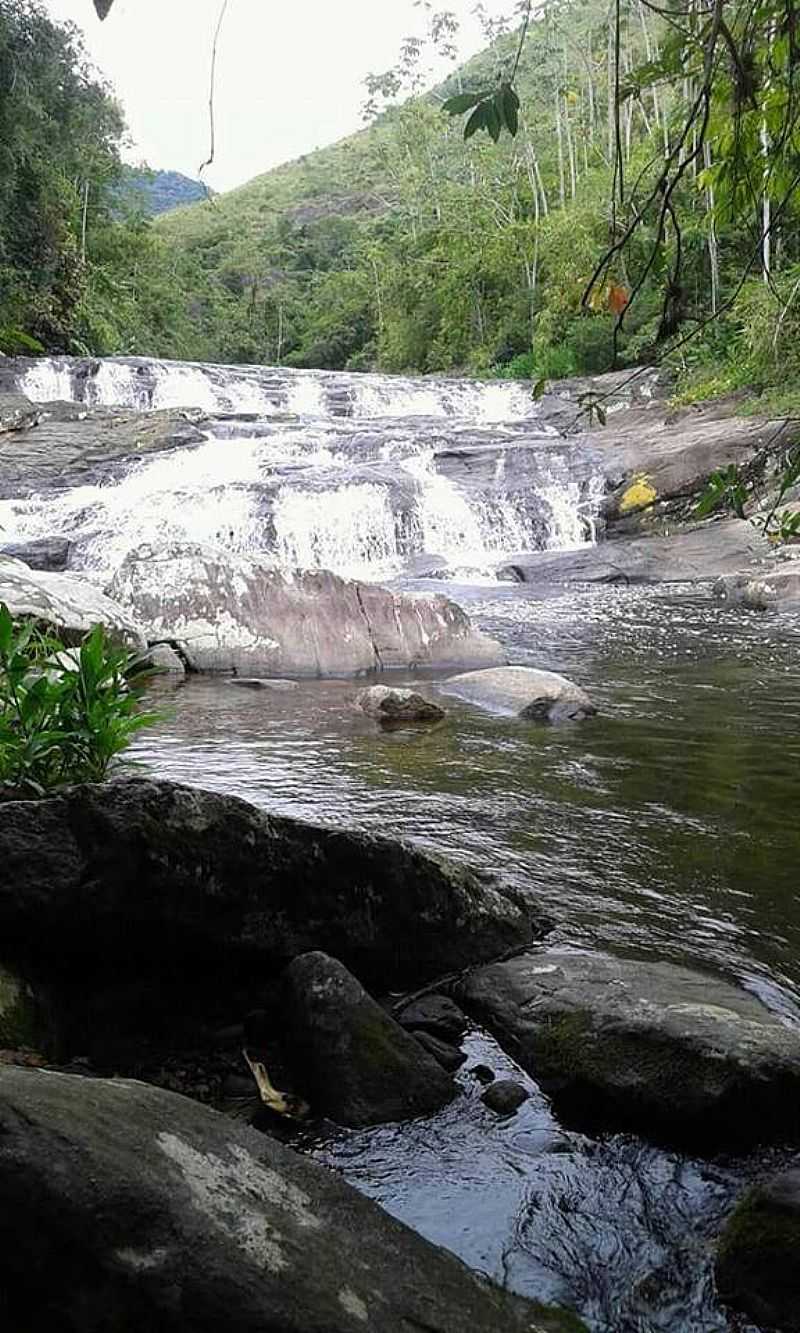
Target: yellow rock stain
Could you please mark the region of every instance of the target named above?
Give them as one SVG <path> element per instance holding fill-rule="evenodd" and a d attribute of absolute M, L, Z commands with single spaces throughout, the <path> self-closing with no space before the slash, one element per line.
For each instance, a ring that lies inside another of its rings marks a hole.
<path fill-rule="evenodd" d="M 655 489 L 649 482 L 645 474 L 638 474 L 624 493 L 619 504 L 619 513 L 625 513 L 651 505 L 657 497 L 657 493 Z"/>

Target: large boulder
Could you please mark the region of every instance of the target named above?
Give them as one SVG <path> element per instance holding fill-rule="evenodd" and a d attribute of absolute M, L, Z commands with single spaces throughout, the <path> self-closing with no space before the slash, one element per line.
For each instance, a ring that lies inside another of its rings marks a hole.
<path fill-rule="evenodd" d="M 622 537 L 569 551 L 544 552 L 515 556 L 500 567 L 498 573 L 503 578 L 528 583 L 555 584 L 583 583 L 636 584 L 693 583 L 709 582 L 736 572 L 749 562 L 756 562 L 769 554 L 770 542 L 747 521 L 733 518 L 710 521 L 678 529 L 670 534 L 629 538 Z"/>
<path fill-rule="evenodd" d="M 56 631 L 61 639 L 69 645 L 77 645 L 90 630 L 98 624 L 103 625 L 112 640 L 135 651 L 145 651 L 147 642 L 134 619 L 115 602 L 94 585 L 76 575 L 32 570 L 22 562 L 11 557 L 0 555 L 0 603 L 5 603 L 15 617 L 31 617 Z"/>
<path fill-rule="evenodd" d="M 778 1173 L 746 1193 L 725 1226 L 716 1256 L 715 1273 L 719 1294 L 724 1301 L 742 1311 L 758 1324 L 787 1333 L 800 1333 L 800 1167 Z"/>
<path fill-rule="evenodd" d="M 154 552 L 149 547 L 130 556 L 117 572 L 108 591 L 144 625 L 150 637 L 177 641 L 187 662 L 194 670 L 232 672 L 245 675 L 319 677 L 333 675 L 352 676 L 394 668 L 485 666 L 506 660 L 500 645 L 474 629 L 464 611 L 446 598 L 393 593 L 379 586 L 346 580 L 326 571 L 280 571 L 267 560 L 231 555 L 224 558 L 195 545 Z"/>
<path fill-rule="evenodd" d="M 444 692 L 493 711 L 516 715 L 529 720 L 553 723 L 570 720 L 581 720 L 593 715 L 598 711 L 584 690 L 559 674 L 526 667 L 512 667 L 508 666 L 461 674 L 451 678 L 438 687 Z"/>
<path fill-rule="evenodd" d="M 459 988 L 462 1004 L 491 1030 L 572 1120 L 630 1126 L 655 1137 L 701 1145 L 748 1144 L 777 1137 L 800 1139 L 800 1030 L 788 1028 L 752 995 L 725 981 L 675 965 L 548 948 L 472 971 Z"/>
<path fill-rule="evenodd" d="M 759 455 L 782 453 L 798 434 L 796 422 L 752 416 L 736 416 L 742 405 L 735 399 L 674 410 L 661 405 L 644 410 L 635 410 L 610 416 L 606 426 L 589 432 L 584 444 L 595 454 L 612 490 L 604 509 L 611 524 L 621 520 L 631 527 L 630 518 L 670 509 L 680 513 L 692 508 L 713 472 L 732 463 L 746 467 Z"/>
<path fill-rule="evenodd" d="M 238 799 L 154 780 L 126 779 L 99 786 L 76 787 L 50 799 L 5 803 L 0 821 L 0 935 L 7 958 L 33 953 L 74 978 L 105 968 L 149 966 L 170 974 L 212 963 L 217 969 L 253 967 L 266 976 L 304 951 L 325 948 L 336 954 L 366 982 L 386 987 L 410 985 L 527 944 L 532 936 L 531 908 L 514 891 L 405 843 L 363 832 L 323 827 L 261 811 Z"/>
<path fill-rule="evenodd" d="M 752 571 L 719 579 L 714 585 L 713 594 L 722 601 L 756 610 L 794 610 L 800 606 L 800 561 L 793 560 L 760 572 Z"/>
<path fill-rule="evenodd" d="M 284 1038 L 286 1053 L 293 1063 L 296 1079 L 309 1100 L 312 1111 L 329 1117 L 340 1124 L 355 1127 L 431 1114 L 453 1099 L 457 1088 L 435 1059 L 366 992 L 354 976 L 338 961 L 319 951 L 297 957 L 287 970 L 285 981 Z"/>
<path fill-rule="evenodd" d="M 104 1328 L 119 1333 L 197 1333 L 201 1329 L 235 1329 L 245 1333 L 350 1333 L 404 1333 L 423 1329 L 445 1333 L 538 1333 L 581 1328 L 577 1321 L 501 1290 L 475 1275 L 453 1256 L 427 1242 L 329 1171 L 271 1139 L 181 1097 L 142 1084 L 0 1067 L 0 1298 L 8 1326 L 32 1333 L 97 1333 Z"/>

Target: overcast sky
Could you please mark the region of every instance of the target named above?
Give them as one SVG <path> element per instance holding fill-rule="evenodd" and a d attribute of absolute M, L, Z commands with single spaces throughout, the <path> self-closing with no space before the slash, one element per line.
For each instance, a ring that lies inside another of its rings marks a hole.
<path fill-rule="evenodd" d="M 402 37 L 420 30 L 421 14 L 413 0 L 230 0 L 220 42 L 217 73 L 217 160 L 205 175 L 214 189 L 229 189 L 272 167 L 360 128 L 365 75 L 383 70 L 395 62 Z M 105 24 L 98 23 L 91 0 L 44 0 L 53 18 L 73 20 L 84 32 L 92 59 L 114 86 L 124 106 L 135 147 L 126 155 L 131 159 L 195 175 L 209 148 L 207 101 L 212 38 L 221 0 L 117 0 Z M 472 11 L 475 0 L 447 0 L 447 7 L 462 16 L 461 55 L 470 55 L 484 44 Z M 512 0 L 485 0 L 486 9 L 495 14 L 513 9 Z"/>

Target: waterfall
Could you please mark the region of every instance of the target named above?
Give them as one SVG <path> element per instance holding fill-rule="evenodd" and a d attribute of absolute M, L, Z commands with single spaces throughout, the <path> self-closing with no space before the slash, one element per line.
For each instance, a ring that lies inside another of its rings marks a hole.
<path fill-rule="evenodd" d="M 93 479 L 52 494 L 0 502 L 0 524 L 6 541 L 62 534 L 73 542 L 70 564 L 103 583 L 133 549 L 192 543 L 223 551 L 266 554 L 283 566 L 329 568 L 348 576 L 383 580 L 399 574 L 423 554 L 454 576 L 487 578 L 509 553 L 579 545 L 591 536 L 602 493 L 601 477 L 581 449 L 538 420 L 539 408 L 526 384 L 395 377 L 261 367 L 228 367 L 122 358 L 94 361 L 63 358 L 32 363 L 19 380 L 22 392 L 42 403 L 56 398 L 143 411 L 182 408 L 198 410 L 205 442 L 134 460 L 115 479 Z"/>

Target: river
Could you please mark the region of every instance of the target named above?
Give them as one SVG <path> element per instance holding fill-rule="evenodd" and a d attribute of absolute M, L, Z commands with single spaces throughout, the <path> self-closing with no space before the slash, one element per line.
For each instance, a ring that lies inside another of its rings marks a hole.
<path fill-rule="evenodd" d="M 61 395 L 146 408 L 180 404 L 214 413 L 205 444 L 136 463 L 123 478 L 0 505 L 0 522 L 13 538 L 60 530 L 75 539 L 75 565 L 100 580 L 140 544 L 198 540 L 241 552 L 267 550 L 283 563 L 322 566 L 420 591 L 446 591 L 507 648 L 511 661 L 563 672 L 586 689 L 600 709 L 597 719 L 562 728 L 539 728 L 447 700 L 448 719 L 434 730 L 381 731 L 353 708 L 353 682 L 309 681 L 290 692 L 240 690 L 224 679 L 198 678 L 156 691 L 163 718 L 135 747 L 134 760 L 160 775 L 230 792 L 284 813 L 404 835 L 512 879 L 555 919 L 563 942 L 683 962 L 736 979 L 792 1023 L 800 1020 L 800 828 L 796 817 L 800 743 L 800 622 L 719 606 L 704 588 L 592 586 L 540 589 L 499 579 L 504 558 L 522 549 L 553 549 L 593 539 L 603 483 L 579 439 L 556 436 L 518 385 L 403 381 L 366 377 L 108 362 L 80 379 L 67 362 L 38 366 L 24 387 L 39 400 Z M 467 1071 L 468 1098 L 429 1121 L 338 1135 L 304 1145 L 404 1220 L 518 1291 L 576 1306 L 598 1333 L 710 1333 L 736 1327 L 714 1301 L 710 1239 L 745 1179 L 764 1162 L 699 1162 L 618 1135 L 594 1141 L 559 1127 L 538 1091 L 511 1122 L 497 1122 L 482 1106 Z M 480 1033 L 470 1038 L 471 1057 L 512 1069 L 507 1058 Z"/>

